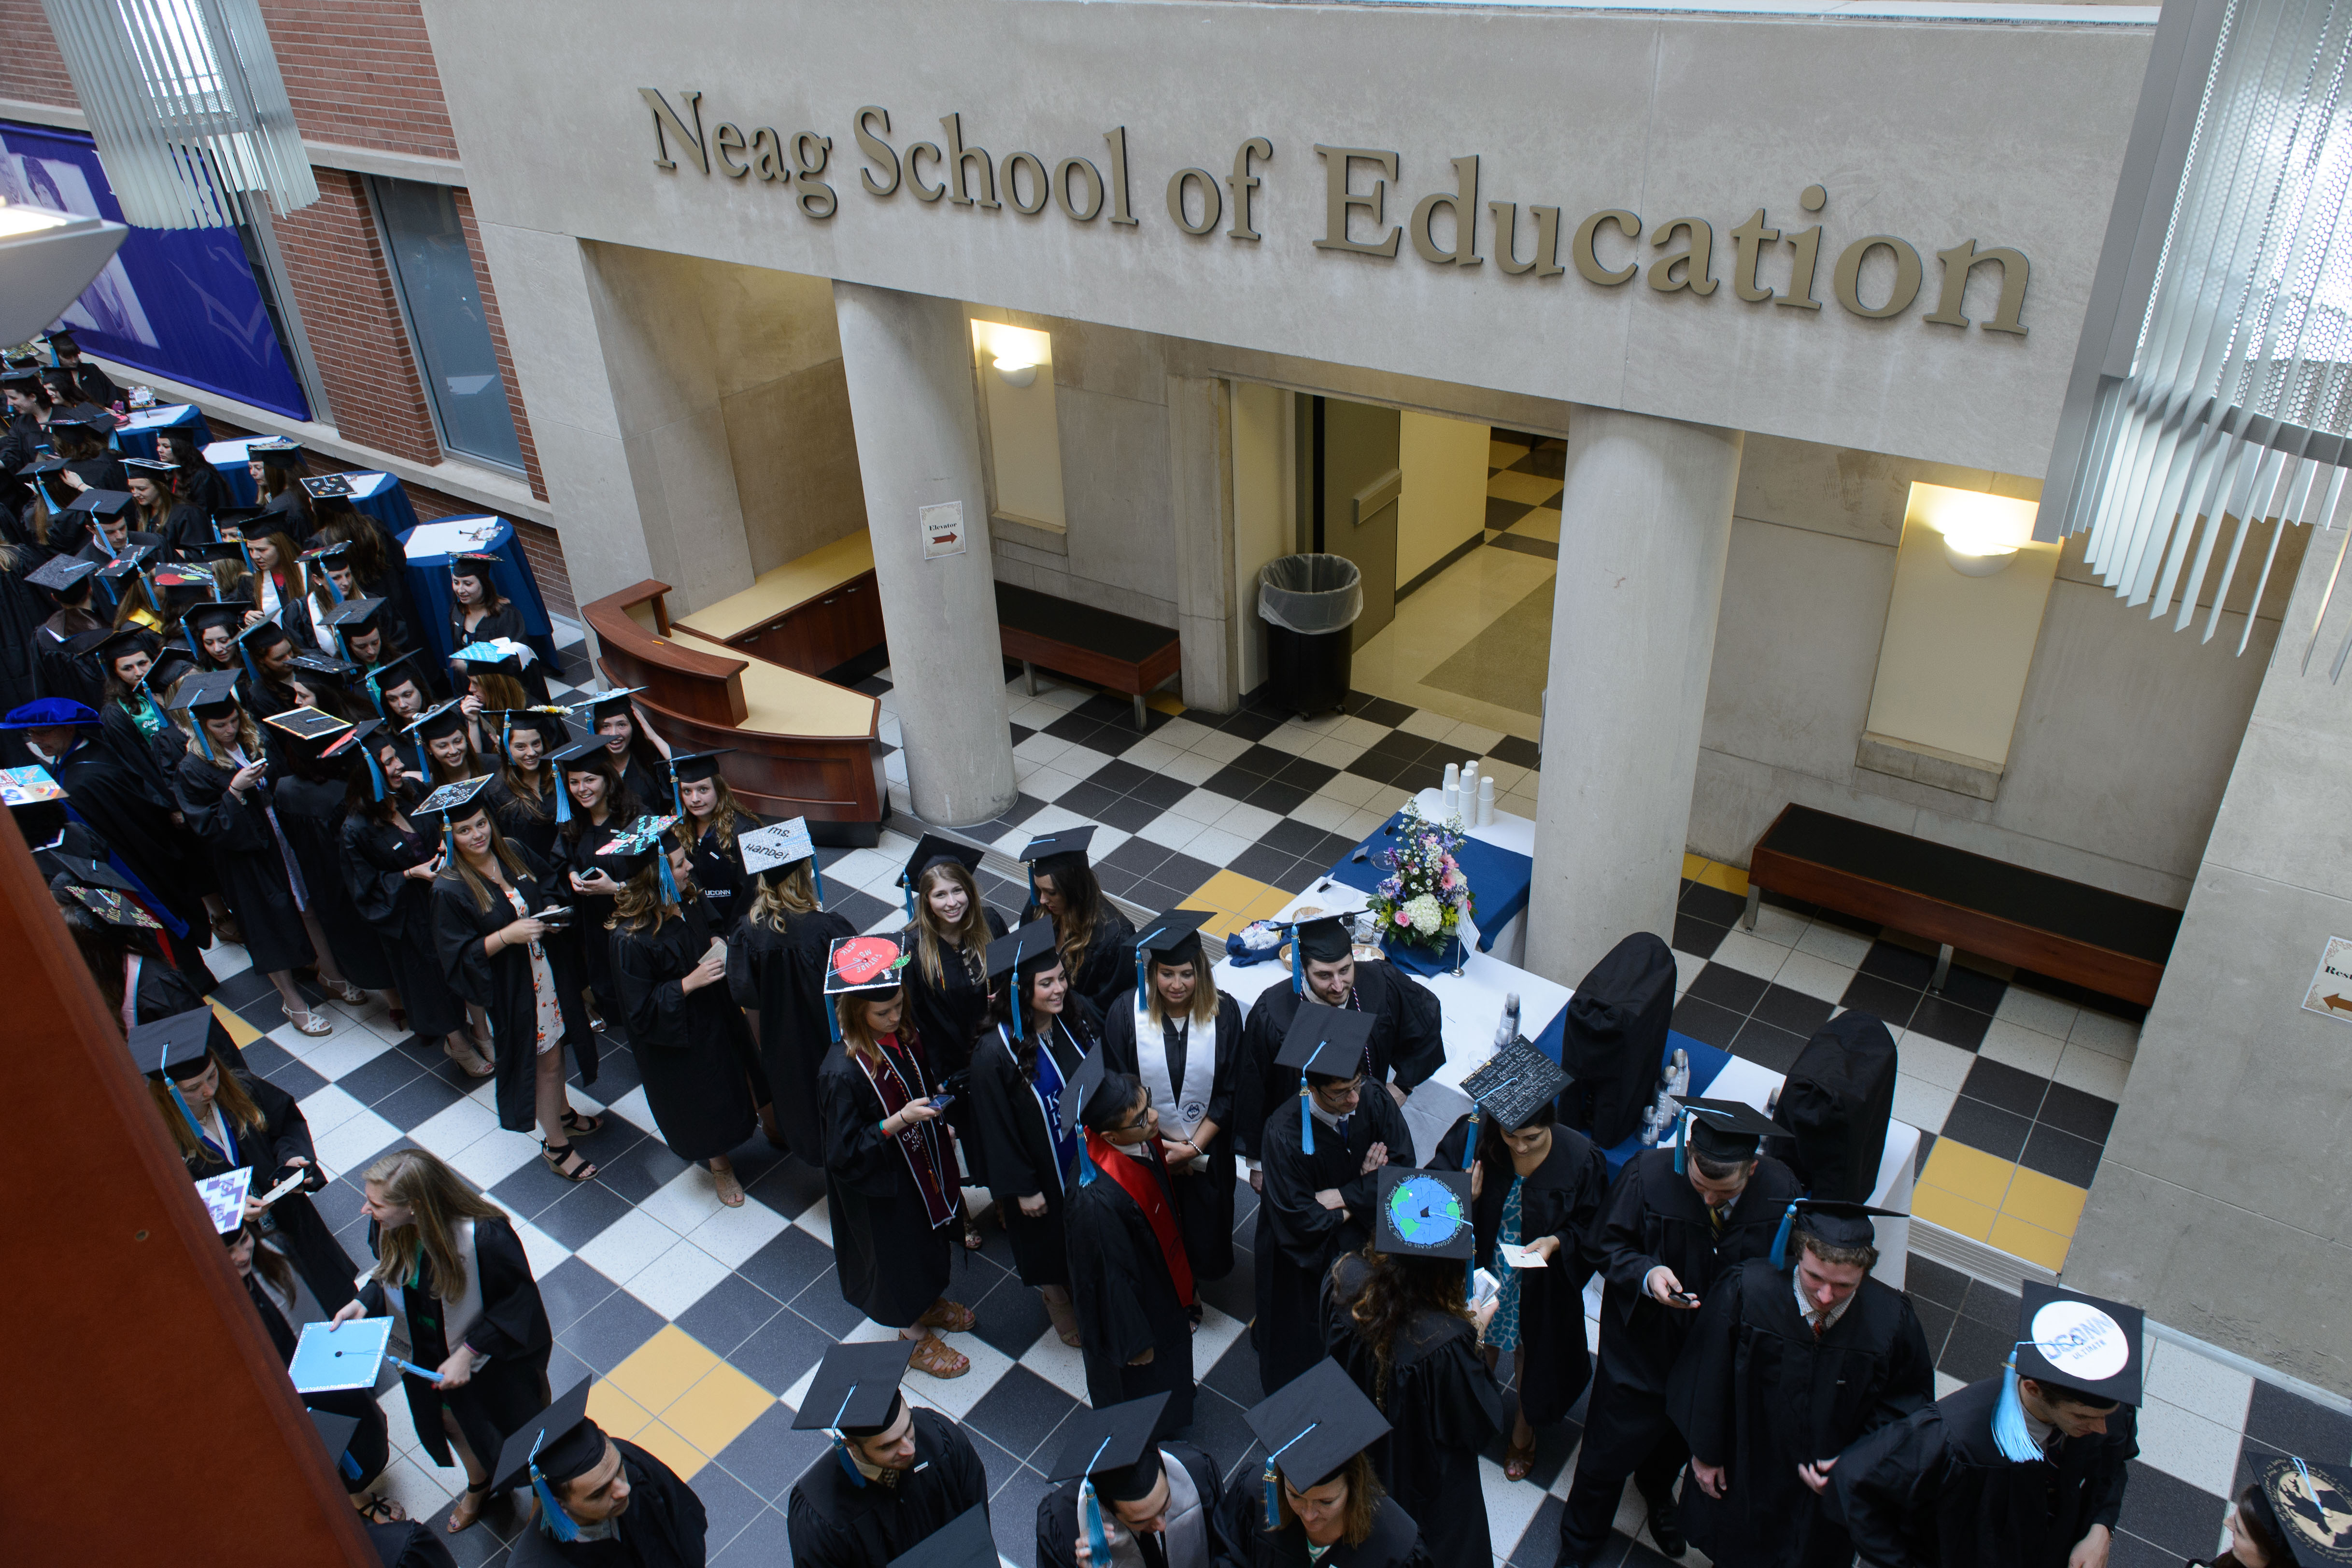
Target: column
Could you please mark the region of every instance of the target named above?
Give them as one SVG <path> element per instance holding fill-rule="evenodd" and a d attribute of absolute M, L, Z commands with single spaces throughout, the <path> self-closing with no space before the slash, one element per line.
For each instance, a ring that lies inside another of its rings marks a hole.
<path fill-rule="evenodd" d="M 1568 440 L 1528 947 L 1529 967 L 1571 987 L 1624 936 L 1645 929 L 1670 940 L 1687 826 L 1743 438 L 1742 434 L 1644 415 L 1577 406 Z"/>
<path fill-rule="evenodd" d="M 997 626 L 987 502 L 981 465 L 970 331 L 959 302 L 835 281 L 834 294 L 913 810 L 926 822 L 954 827 L 987 821 L 1011 807 L 1016 796 Z M 962 553 L 927 559 L 918 517 L 921 507 L 961 501 L 967 544 Z"/>
<path fill-rule="evenodd" d="M 1234 615 L 1234 538 L 1233 456 L 1228 384 L 1220 378 L 1173 376 L 1166 377 L 1171 487 L 1181 659 L 1181 693 L 1188 707 L 1228 713 L 1237 705 L 1237 643 Z"/>

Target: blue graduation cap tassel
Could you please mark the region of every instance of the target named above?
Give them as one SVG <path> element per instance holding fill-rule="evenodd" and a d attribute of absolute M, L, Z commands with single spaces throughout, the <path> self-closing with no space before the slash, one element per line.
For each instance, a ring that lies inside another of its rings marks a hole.
<path fill-rule="evenodd" d="M 1474 1166 L 1481 1118 L 1478 1105 L 1475 1103 L 1466 1123 L 1463 1170 L 1467 1173 Z"/>
<path fill-rule="evenodd" d="M 677 890 L 670 865 L 667 845 L 656 844 L 656 850 L 659 884 L 665 903 L 675 904 L 679 902 Z"/>
<path fill-rule="evenodd" d="M 869 1483 L 849 1456 L 845 1438 L 837 1425 L 832 1430 L 835 1456 L 852 1484 L 862 1489 Z M 845 1395 L 841 1406 L 836 1412 L 836 1425 L 845 1411 L 848 1404 L 856 1396 L 857 1388 L 854 1384 Z"/>
<path fill-rule="evenodd" d="M 202 719 L 192 713 L 189 716 L 194 735 L 205 759 L 215 763 L 217 759 L 209 744 Z"/>
<path fill-rule="evenodd" d="M 1136 954 L 1136 996 L 1148 1003 L 1149 994 L 1147 988 L 1147 971 L 1149 957 L 1148 951 L 1139 944 Z"/>
<path fill-rule="evenodd" d="M 1675 1145 L 1674 1167 L 1677 1175 L 1685 1173 L 1685 1133 L 1693 1113 L 1686 1112 L 1677 1118 Z"/>
<path fill-rule="evenodd" d="M 500 752 L 511 764 L 510 747 L 511 721 L 510 713 L 501 711 Z"/>
<path fill-rule="evenodd" d="M 837 1002 L 829 1001 L 825 1009 L 826 1019 L 831 1041 L 835 1044 L 840 1043 L 841 1038 Z"/>
<path fill-rule="evenodd" d="M 568 823 L 571 820 L 571 800 L 567 782 L 560 767 L 555 771 L 555 821 L 560 825 Z"/>
<path fill-rule="evenodd" d="M 239 638 L 237 644 L 241 659 L 250 678 L 257 688 L 260 683 L 260 677 L 248 647 L 243 640 Z"/>
<path fill-rule="evenodd" d="M 824 906 L 825 896 L 822 876 L 821 863 L 813 848 L 809 860 L 815 900 L 820 909 Z M 910 908 L 908 916 L 911 924 L 912 915 Z"/>
<path fill-rule="evenodd" d="M 374 801 L 380 802 L 384 800 L 387 792 L 386 781 L 373 747 L 363 744 L 362 750 L 371 779 L 372 797 Z"/>
<path fill-rule="evenodd" d="M 1311 1091 L 1302 1078 L 1300 1092 L 1302 1137 L 1303 1152 L 1310 1156 L 1315 1153 L 1313 1124 L 1309 1097 Z"/>
<path fill-rule="evenodd" d="M 325 568 L 324 561 L 318 564 L 329 590 L 333 603 L 340 604 L 344 601 L 344 596 L 336 583 L 331 570 Z"/>
<path fill-rule="evenodd" d="M 339 1471 L 353 1481 L 359 1480 L 362 1472 L 360 1465 L 346 1450 L 340 1458 L 338 1463 Z"/>
<path fill-rule="evenodd" d="M 902 898 L 908 921 L 911 925 L 915 920 L 914 891 L 910 881 L 903 878 L 900 884 L 902 888 Z M 820 892 L 819 898 L 822 903 L 822 895 Z"/>
<path fill-rule="evenodd" d="M 1319 1427 L 1319 1421 L 1311 1424 L 1286 1443 L 1268 1455 L 1262 1474 L 1262 1499 L 1266 1528 L 1271 1531 L 1278 1528 L 1279 1521 L 1276 1462 L 1283 1452 Z"/>
<path fill-rule="evenodd" d="M 1787 1267 L 1787 1250 L 1798 1204 L 1791 1201 L 1786 1207 L 1775 1234 L 1770 1254 L 1771 1266 L 1776 1271 Z"/>
<path fill-rule="evenodd" d="M 1291 977 L 1294 994 L 1303 998 L 1305 994 L 1302 950 L 1298 925 L 1294 923 L 1290 927 L 1292 950 L 1291 958 Z"/>
<path fill-rule="evenodd" d="M 2002 1385 L 1991 1427 L 1996 1444 L 2005 1458 L 2016 1463 L 2027 1463 L 2045 1458 L 2031 1434 L 2021 1403 L 2016 1363 L 2016 1350 L 2034 1342 L 2029 1340 L 2014 1344 L 2004 1368 Z"/>
<path fill-rule="evenodd" d="M 1016 943 L 1015 962 L 1007 982 L 1010 988 L 1010 1013 L 1013 1030 L 1016 1040 L 1024 1034 L 1021 1013 L 1021 991 L 1024 982 L 1019 968 L 1019 950 Z"/>
<path fill-rule="evenodd" d="M 670 788 L 673 800 L 674 815 L 683 818 L 687 816 L 682 804 L 682 797 L 673 764 L 670 769 Z"/>
<path fill-rule="evenodd" d="M 579 1526 L 560 1504 L 536 1461 L 536 1457 L 546 1438 L 542 1431 L 536 1439 L 530 1451 L 529 1465 L 532 1486 L 541 1504 L 541 1525 L 547 1532 L 560 1542 L 572 1542 L 579 1536 Z"/>
<path fill-rule="evenodd" d="M 1089 1478 L 1081 1481 L 1079 1501 L 1081 1517 L 1086 1527 L 1091 1560 L 1097 1563 L 1108 1563 L 1112 1560 L 1105 1531 L 1100 1505 Z"/>
<path fill-rule="evenodd" d="M 183 627 L 184 641 L 201 668 L 203 656 L 201 649 L 193 628 L 184 619 Z"/>
<path fill-rule="evenodd" d="M 429 781 L 432 776 L 432 770 L 426 745 L 421 736 L 415 741 L 419 772 Z"/>

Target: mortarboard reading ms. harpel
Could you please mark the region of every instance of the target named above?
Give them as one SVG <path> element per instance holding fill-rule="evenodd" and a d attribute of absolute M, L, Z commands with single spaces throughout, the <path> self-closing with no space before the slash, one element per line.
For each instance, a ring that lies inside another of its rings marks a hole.
<path fill-rule="evenodd" d="M 730 940 L 728 975 L 731 996 L 754 1017 L 759 1057 L 772 1092 L 776 1131 L 786 1146 L 813 1166 L 824 1162 L 823 1127 L 818 1108 L 817 1074 L 830 1039 L 824 988 L 826 957 L 833 943 L 856 935 L 845 915 L 824 912 L 822 873 L 807 822 L 795 818 L 744 832 L 736 840 L 747 904 Z"/>

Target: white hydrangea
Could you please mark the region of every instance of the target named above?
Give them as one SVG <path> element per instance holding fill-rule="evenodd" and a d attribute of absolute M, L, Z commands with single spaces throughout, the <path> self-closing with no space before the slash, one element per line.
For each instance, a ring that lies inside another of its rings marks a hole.
<path fill-rule="evenodd" d="M 1444 912 L 1436 898 L 1433 894 L 1424 894 L 1409 900 L 1403 906 L 1403 911 L 1414 930 L 1433 936 L 1443 928 Z"/>

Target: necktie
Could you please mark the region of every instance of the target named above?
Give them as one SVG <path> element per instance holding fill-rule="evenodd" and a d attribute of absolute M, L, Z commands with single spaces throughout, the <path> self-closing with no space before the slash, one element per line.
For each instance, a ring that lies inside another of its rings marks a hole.
<path fill-rule="evenodd" d="M 1352 1116 L 1341 1116 L 1337 1123 L 1337 1132 L 1340 1142 L 1344 1145 L 1347 1141 Z"/>
<path fill-rule="evenodd" d="M 1139 1549 L 1147 1568 L 1168 1568 L 1169 1561 L 1164 1541 L 1159 1532 L 1137 1533 L 1134 1538 Z"/>
<path fill-rule="evenodd" d="M 1822 1336 L 1828 1325 L 1828 1315 L 1826 1310 L 1816 1312 L 1809 1315 L 1809 1321 L 1814 1336 L 1817 1340 Z"/>
<path fill-rule="evenodd" d="M 1710 1207 L 1708 1210 L 1713 1235 L 1719 1237 L 1723 1232 L 1725 1222 L 1725 1211 L 1718 1207 Z"/>

